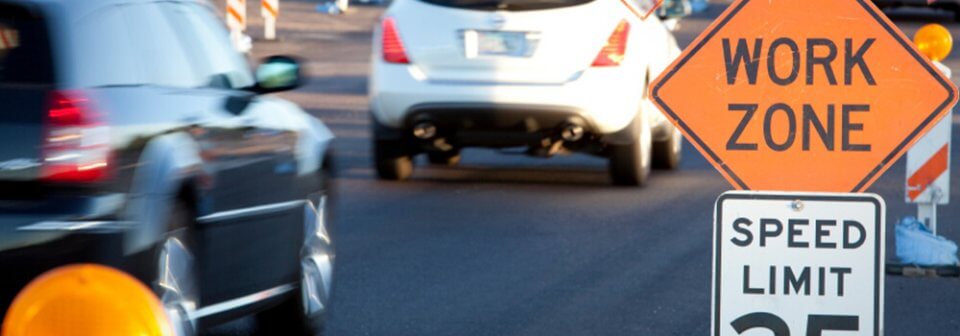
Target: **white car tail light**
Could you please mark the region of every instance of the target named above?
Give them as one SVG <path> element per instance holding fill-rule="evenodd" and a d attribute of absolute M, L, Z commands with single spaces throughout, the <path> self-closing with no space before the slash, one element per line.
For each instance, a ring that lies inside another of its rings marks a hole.
<path fill-rule="evenodd" d="M 607 42 L 594 61 L 592 66 L 597 67 L 619 66 L 624 61 L 629 36 L 630 26 L 626 20 L 622 20 L 610 36 Z"/>
<path fill-rule="evenodd" d="M 42 147 L 43 162 L 42 167 L 42 177 L 44 181 L 53 182 L 81 183 L 102 181 L 108 177 L 108 168 L 111 149 L 109 143 L 109 129 L 102 121 L 102 116 L 92 108 L 89 100 L 78 92 L 55 91 L 49 95 L 49 106 L 44 127 L 44 135 Z"/>
<path fill-rule="evenodd" d="M 392 17 L 386 17 L 382 23 L 382 50 L 384 62 L 397 64 L 409 64 L 410 62 L 396 26 L 396 20 Z"/>

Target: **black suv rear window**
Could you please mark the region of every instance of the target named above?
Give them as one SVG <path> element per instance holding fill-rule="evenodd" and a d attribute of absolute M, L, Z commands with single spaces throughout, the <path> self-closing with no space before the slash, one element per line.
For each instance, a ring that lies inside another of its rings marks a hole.
<path fill-rule="evenodd" d="M 576 6 L 592 2 L 596 0 L 419 0 L 428 3 L 441 6 L 465 9 L 495 11 L 493 10 L 514 11 L 541 10 L 562 8 Z"/>
<path fill-rule="evenodd" d="M 0 85 L 7 84 L 52 84 L 54 79 L 52 56 L 46 21 L 40 15 L 21 6 L 6 4 L 0 4 Z"/>

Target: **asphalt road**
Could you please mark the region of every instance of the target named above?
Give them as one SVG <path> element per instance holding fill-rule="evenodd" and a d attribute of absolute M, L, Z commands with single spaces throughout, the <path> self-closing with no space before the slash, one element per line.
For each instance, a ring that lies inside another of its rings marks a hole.
<path fill-rule="evenodd" d="M 460 168 L 431 168 L 422 159 L 412 180 L 400 183 L 376 181 L 371 165 L 366 92 L 371 29 L 383 8 L 357 5 L 347 15 L 329 16 L 313 12 L 313 2 L 283 1 L 278 42 L 256 42 L 254 55 L 293 54 L 306 59 L 311 82 L 299 91 L 283 94 L 326 122 L 336 132 L 340 195 L 336 225 L 338 252 L 333 306 L 328 335 L 705 335 L 709 333 L 712 211 L 716 197 L 731 187 L 690 145 L 686 146 L 681 169 L 671 172 L 655 171 L 649 185 L 641 189 L 611 187 L 608 181 L 605 160 L 581 155 L 539 159 L 485 150 L 466 150 Z M 960 331 L 960 279 L 886 277 L 886 335 L 957 335 Z M 914 210 L 902 202 L 904 166 L 902 159 L 870 190 L 883 196 L 888 204 L 888 256 L 893 256 L 893 222 Z M 960 25 L 948 21 L 948 16 L 919 11 L 899 11 L 891 16 L 909 35 L 925 22 L 941 21 L 960 37 Z M 690 43 L 725 7 L 714 3 L 708 12 L 685 20 L 676 35 L 683 45 Z M 960 241 L 960 206 L 941 207 L 941 234 Z M 245 334 L 254 322 L 242 321 L 219 328 L 214 334 Z M 960 201 L 960 170 L 954 169 L 952 197 Z M 960 53 L 945 62 L 954 69 L 960 69 Z M 261 35 L 256 17 L 250 34 Z"/>

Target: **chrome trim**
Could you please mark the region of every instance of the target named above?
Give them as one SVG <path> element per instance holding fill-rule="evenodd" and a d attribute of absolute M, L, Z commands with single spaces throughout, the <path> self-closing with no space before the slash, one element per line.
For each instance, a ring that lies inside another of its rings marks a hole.
<path fill-rule="evenodd" d="M 495 13 L 488 16 L 487 21 L 491 28 L 497 30 L 502 29 L 506 24 L 507 19 L 504 15 Z"/>
<path fill-rule="evenodd" d="M 189 313 L 189 319 L 194 320 L 234 310 L 268 299 L 282 295 L 295 289 L 297 287 L 292 284 L 286 284 L 242 297 L 207 306 Z"/>
<path fill-rule="evenodd" d="M 197 221 L 201 223 L 222 221 L 268 213 L 283 211 L 292 209 L 303 205 L 305 201 L 301 200 L 293 201 L 258 206 L 247 208 L 218 212 L 207 215 L 197 218 Z"/>
<path fill-rule="evenodd" d="M 313 207 L 313 202 L 309 202 L 305 207 L 305 237 L 301 253 L 301 282 L 300 287 L 302 308 L 309 318 L 325 313 L 328 309 L 335 257 L 331 240 L 326 228 L 327 223 L 325 215 L 328 195 L 323 195 L 317 201 L 317 206 Z"/>
<path fill-rule="evenodd" d="M 195 321 L 189 318 L 190 312 L 196 309 L 197 296 L 196 291 L 196 279 L 193 275 L 195 262 L 192 254 L 183 242 L 178 237 L 169 237 L 163 244 L 160 252 L 158 264 L 158 276 L 155 282 L 158 290 L 157 295 L 166 313 L 171 325 L 175 330 L 174 335 L 185 336 L 195 335 L 196 327 Z"/>
<path fill-rule="evenodd" d="M 562 86 L 574 81 L 581 76 L 582 72 L 579 72 L 574 75 L 568 80 L 564 82 L 552 83 L 520 82 L 499 82 L 492 80 L 468 80 L 446 79 L 428 79 L 427 83 L 435 85 L 466 86 L 501 86 L 505 87 L 518 86 L 545 87 L 556 86 Z"/>
<path fill-rule="evenodd" d="M 18 227 L 16 231 L 66 231 L 70 232 L 83 231 L 112 230 L 123 230 L 132 226 L 132 222 L 110 221 L 45 221 Z"/>

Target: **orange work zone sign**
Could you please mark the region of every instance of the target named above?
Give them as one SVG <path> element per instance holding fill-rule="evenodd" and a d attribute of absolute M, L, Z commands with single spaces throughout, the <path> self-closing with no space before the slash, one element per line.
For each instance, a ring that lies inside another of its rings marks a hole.
<path fill-rule="evenodd" d="M 651 93 L 655 103 L 705 156 L 737 189 L 792 191 L 863 192 L 957 102 L 957 90 L 869 0 L 737 0 L 653 83 Z"/>

